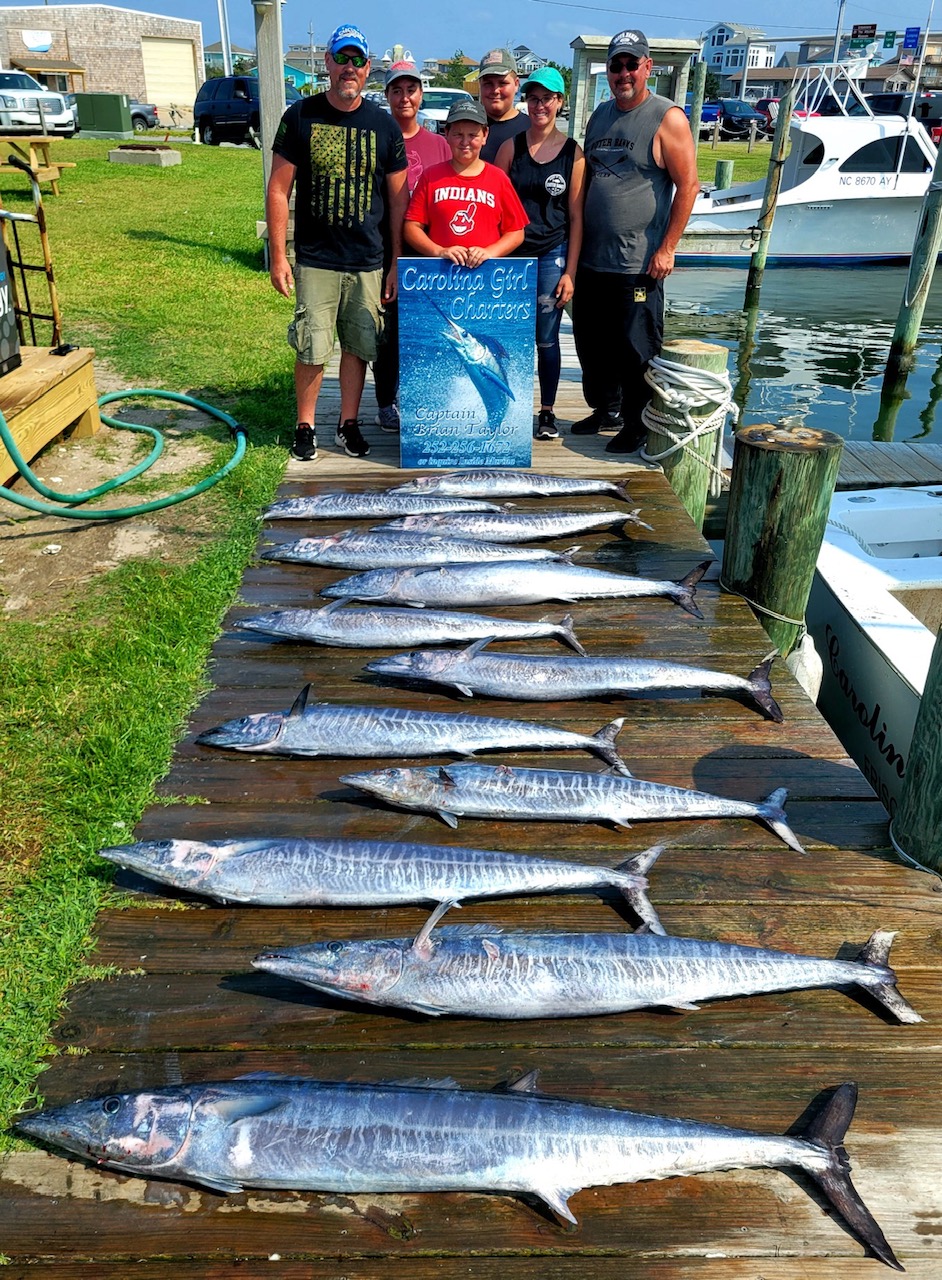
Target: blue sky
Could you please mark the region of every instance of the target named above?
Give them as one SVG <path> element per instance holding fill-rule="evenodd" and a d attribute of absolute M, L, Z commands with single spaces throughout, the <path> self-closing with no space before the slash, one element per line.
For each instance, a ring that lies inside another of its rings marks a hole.
<path fill-rule="evenodd" d="M 763 18 L 760 6 L 736 4 L 716 10 L 709 1 L 669 0 L 660 12 L 647 0 L 648 10 L 623 9 L 613 2 L 568 4 L 561 0 L 497 0 L 465 6 L 435 0 L 425 3 L 391 3 L 387 0 L 330 0 L 325 4 L 307 5 L 290 0 L 281 7 L 285 43 L 307 43 L 310 24 L 319 43 L 341 22 L 354 21 L 365 31 L 373 51 L 381 55 L 396 42 L 405 45 L 417 58 L 450 56 L 458 47 L 475 59 L 494 45 L 525 44 L 541 55 L 568 65 L 571 61 L 570 41 L 578 34 L 611 34 L 627 26 L 638 26 L 648 34 L 695 38 L 719 21 L 737 21 L 762 27 L 770 38 L 834 31 L 839 5 L 833 0 L 823 5 L 813 0 L 795 0 L 789 5 L 768 5 L 768 16 Z M 848 1 L 843 27 L 847 33 L 853 23 L 876 23 L 879 31 L 925 25 L 930 0 L 912 4 L 912 0 L 894 0 L 880 8 Z M 217 0 L 158 0 L 147 3 L 124 3 L 123 7 L 201 20 L 206 45 L 220 39 Z M 254 11 L 249 0 L 226 0 L 231 39 L 237 45 L 254 48 Z M 769 19 L 787 12 L 788 25 L 777 25 Z M 942 27 L 942 7 L 933 26 Z"/>

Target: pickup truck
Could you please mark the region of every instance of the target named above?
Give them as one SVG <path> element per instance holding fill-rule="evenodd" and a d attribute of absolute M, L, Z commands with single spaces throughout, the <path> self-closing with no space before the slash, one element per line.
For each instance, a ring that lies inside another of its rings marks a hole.
<path fill-rule="evenodd" d="M 704 101 L 702 105 L 700 128 L 700 137 L 707 137 L 712 134 L 715 123 L 720 116 L 722 105 L 719 101 Z M 688 119 L 690 118 L 692 102 L 692 95 L 688 93 L 684 109 Z"/>

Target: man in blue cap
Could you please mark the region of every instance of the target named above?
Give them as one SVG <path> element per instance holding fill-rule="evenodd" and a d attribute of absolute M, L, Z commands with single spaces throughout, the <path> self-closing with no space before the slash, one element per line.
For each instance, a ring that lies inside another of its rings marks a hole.
<path fill-rule="evenodd" d="M 287 337 L 296 354 L 295 381 L 298 420 L 291 455 L 302 462 L 316 458 L 315 410 L 325 368 L 333 348 L 335 331 L 341 346 L 340 373 L 341 410 L 334 440 L 351 456 L 364 457 L 370 452 L 357 420 L 367 364 L 376 359 L 383 304 L 395 300 L 403 218 L 408 198 L 406 182 L 407 160 L 401 132 L 388 113 L 361 97 L 371 68 L 367 39 L 355 25 L 341 24 L 328 39 L 325 59 L 329 80 L 328 91 L 298 100 L 286 109 L 273 143 L 273 161 L 266 202 L 271 283 L 286 298 L 295 286 L 295 315 Z M 288 263 L 286 242 L 291 187 L 295 187 L 295 272 Z M 383 279 L 384 247 L 380 227 L 384 206 L 388 213 L 391 263 Z"/>
<path fill-rule="evenodd" d="M 663 334 L 663 281 L 673 271 L 675 251 L 699 190 L 693 138 L 684 111 L 669 99 L 651 93 L 646 83 L 654 70 L 647 39 L 641 31 L 627 29 L 613 36 L 607 51 L 607 78 L 613 96 L 596 108 L 588 122 L 585 135 L 586 187 L 583 240 L 573 299 L 573 333 L 583 374 L 583 392 L 593 412 L 570 429 L 577 435 L 616 431 L 605 451 L 625 454 L 639 448 L 647 436 L 641 413 L 653 394 L 644 377 L 648 362 L 660 350 Z"/>

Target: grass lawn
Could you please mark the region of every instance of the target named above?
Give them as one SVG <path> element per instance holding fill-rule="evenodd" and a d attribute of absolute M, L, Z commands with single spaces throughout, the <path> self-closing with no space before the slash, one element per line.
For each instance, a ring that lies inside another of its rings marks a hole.
<path fill-rule="evenodd" d="M 66 341 L 91 347 L 128 384 L 189 392 L 232 413 L 250 429 L 247 458 L 220 486 L 174 510 L 196 531 L 184 556 L 136 559 L 83 585 L 81 596 L 28 622 L 0 611 L 0 792 L 0 1129 L 39 1093 L 48 1032 L 70 984 L 82 975 L 95 913 L 111 891 L 109 869 L 94 856 L 98 847 L 127 839 L 167 765 L 188 713 L 202 693 L 207 653 L 256 543 L 260 512 L 277 488 L 286 460 L 284 443 L 294 423 L 290 354 L 284 341 L 290 306 L 271 289 L 254 229 L 262 207 L 262 159 L 257 151 L 184 145 L 182 165 L 166 169 L 110 165 L 107 142 L 77 139 L 55 143 L 53 155 L 79 163 L 63 174 L 60 197 L 43 194 Z M 33 208 L 18 175 L 4 175 L 0 196 L 8 209 Z M 207 432 L 211 472 L 231 453 L 223 428 Z M 104 504 L 122 506 L 141 499 L 129 493 Z M 0 532 L 12 537 L 20 526 L 5 523 Z M 101 478 L 115 474 L 106 459 Z"/>
<path fill-rule="evenodd" d="M 771 152 L 771 141 L 757 142 L 750 152 L 745 141 L 720 142 L 714 149 L 708 140 L 701 140 L 698 146 L 697 155 L 698 176 L 702 182 L 713 182 L 717 160 L 734 160 L 733 181 L 737 183 L 753 182 L 764 177 L 768 169 Z"/>

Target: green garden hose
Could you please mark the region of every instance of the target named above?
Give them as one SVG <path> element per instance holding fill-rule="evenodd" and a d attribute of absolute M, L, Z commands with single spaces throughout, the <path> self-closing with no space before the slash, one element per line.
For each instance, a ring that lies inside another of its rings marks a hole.
<path fill-rule="evenodd" d="M 197 399 L 183 394 L 157 389 L 140 389 L 108 393 L 98 399 L 99 406 L 124 398 L 156 397 L 192 406 L 224 422 L 237 439 L 233 455 L 222 467 L 198 483 L 168 496 L 145 503 L 117 509 L 76 510 L 78 506 L 114 490 L 140 475 L 153 464 L 163 451 L 164 443 L 162 434 L 154 427 L 125 422 L 102 415 L 102 421 L 112 427 L 148 434 L 155 440 L 154 446 L 144 460 L 119 476 L 92 489 L 77 494 L 62 494 L 46 486 L 32 471 L 20 452 L 4 418 L 0 412 L 0 440 L 23 478 L 42 496 L 67 507 L 67 511 L 18 493 L 0 485 L 0 496 L 32 511 L 70 519 L 114 520 L 159 510 L 179 503 L 206 491 L 233 470 L 243 458 L 246 447 L 245 428 L 227 413 Z"/>

